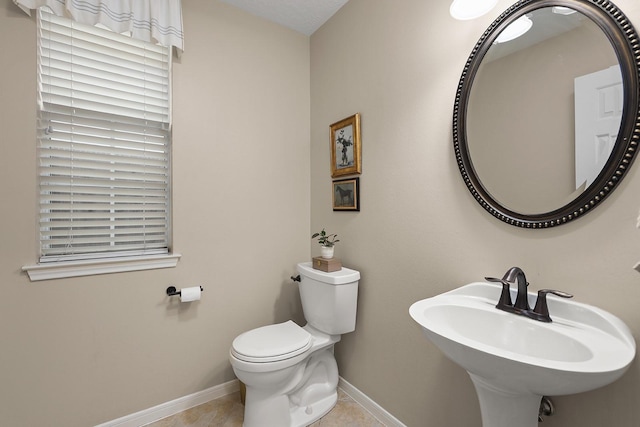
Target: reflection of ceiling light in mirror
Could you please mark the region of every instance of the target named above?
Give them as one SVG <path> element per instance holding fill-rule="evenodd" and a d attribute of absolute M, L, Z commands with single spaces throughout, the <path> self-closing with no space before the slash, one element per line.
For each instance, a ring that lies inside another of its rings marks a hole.
<path fill-rule="evenodd" d="M 502 31 L 496 39 L 494 43 L 502 43 L 510 41 L 515 39 L 525 34 L 532 27 L 533 23 L 526 15 L 523 15 L 508 26 Z"/>
<path fill-rule="evenodd" d="M 577 11 L 568 7 L 556 6 L 552 7 L 552 12 L 556 14 L 565 15 L 569 15 L 575 13 Z"/>
<path fill-rule="evenodd" d="M 477 18 L 487 13 L 496 6 L 498 0 L 454 0 L 450 7 L 450 13 L 453 18 L 460 20 L 469 20 Z"/>

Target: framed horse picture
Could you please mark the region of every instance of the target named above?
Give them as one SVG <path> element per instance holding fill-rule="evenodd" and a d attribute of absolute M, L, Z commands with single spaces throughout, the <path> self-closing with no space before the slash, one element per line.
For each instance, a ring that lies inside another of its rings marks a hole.
<path fill-rule="evenodd" d="M 359 178 L 342 179 L 333 181 L 333 211 L 360 211 L 359 182 Z"/>
<path fill-rule="evenodd" d="M 361 174 L 361 149 L 360 126 L 360 113 L 354 115 L 330 125 L 331 135 L 331 174 L 332 178 L 346 175 Z"/>

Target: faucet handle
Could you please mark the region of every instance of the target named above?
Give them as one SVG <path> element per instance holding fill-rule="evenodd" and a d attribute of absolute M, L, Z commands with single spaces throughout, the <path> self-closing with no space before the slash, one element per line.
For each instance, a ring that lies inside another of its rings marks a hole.
<path fill-rule="evenodd" d="M 548 322 L 552 321 L 549 315 L 547 300 L 547 295 L 551 293 L 557 296 L 565 298 L 571 298 L 574 296 L 563 291 L 548 289 L 543 289 L 538 291 L 538 294 L 536 303 L 532 313 L 533 313 L 536 319 L 541 321 Z"/>
<path fill-rule="evenodd" d="M 510 291 L 510 283 L 504 279 L 500 279 L 491 277 L 484 277 L 489 282 L 494 282 L 502 284 L 502 289 L 500 299 L 496 307 L 496 308 L 505 310 L 505 307 L 512 307 L 513 305 L 511 298 Z"/>
<path fill-rule="evenodd" d="M 489 282 L 491 282 L 502 283 L 504 287 L 504 285 L 510 285 L 510 283 L 504 279 L 501 279 L 493 277 L 485 277 L 485 280 Z"/>

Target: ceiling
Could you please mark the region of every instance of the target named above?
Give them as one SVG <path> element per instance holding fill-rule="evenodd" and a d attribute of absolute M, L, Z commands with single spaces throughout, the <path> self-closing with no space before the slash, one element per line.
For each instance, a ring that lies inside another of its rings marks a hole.
<path fill-rule="evenodd" d="M 338 10 L 349 0 L 220 0 L 223 2 L 237 7 L 255 15 L 302 33 L 308 36 L 312 34 L 321 26 Z"/>

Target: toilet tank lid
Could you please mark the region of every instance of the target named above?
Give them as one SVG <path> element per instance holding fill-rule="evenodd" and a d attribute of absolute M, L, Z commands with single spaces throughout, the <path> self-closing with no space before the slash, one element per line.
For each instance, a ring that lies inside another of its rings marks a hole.
<path fill-rule="evenodd" d="M 325 272 L 320 270 L 314 269 L 311 262 L 305 262 L 297 264 L 297 269 L 300 274 L 304 276 L 321 282 L 335 285 L 339 285 L 351 283 L 358 281 L 360 278 L 360 273 L 358 271 L 343 267 L 341 270 L 333 272 Z"/>

